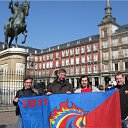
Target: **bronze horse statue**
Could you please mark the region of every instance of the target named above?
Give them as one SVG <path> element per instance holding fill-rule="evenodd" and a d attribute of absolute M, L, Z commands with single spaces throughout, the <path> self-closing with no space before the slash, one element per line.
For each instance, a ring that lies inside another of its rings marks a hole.
<path fill-rule="evenodd" d="M 22 33 L 24 36 L 24 41 L 23 39 L 22 44 L 24 44 L 26 40 L 27 34 L 26 26 L 27 26 L 26 22 L 25 21 L 26 16 L 28 16 L 30 6 L 30 2 L 26 1 L 21 3 L 20 5 L 15 3 L 15 5 L 12 4 L 12 0 L 11 1 L 10 3 L 11 11 L 12 12 L 14 16 L 10 18 L 8 22 L 5 24 L 4 29 L 5 40 L 4 49 L 11 48 L 12 42 L 15 37 L 15 44 L 17 48 L 17 45 L 18 35 Z M 8 39 L 10 36 L 10 40 L 8 44 Z"/>

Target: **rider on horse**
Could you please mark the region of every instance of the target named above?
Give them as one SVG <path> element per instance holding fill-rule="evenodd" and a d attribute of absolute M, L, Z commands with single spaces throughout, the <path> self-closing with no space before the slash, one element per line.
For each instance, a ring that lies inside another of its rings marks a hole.
<path fill-rule="evenodd" d="M 17 0 L 14 4 L 14 6 L 12 0 L 9 2 L 9 9 L 11 9 L 11 13 L 13 14 L 9 19 L 9 24 L 10 22 L 9 26 L 10 24 L 10 28 L 12 28 L 14 21 L 16 18 L 18 14 L 19 10 L 19 2 Z"/>
<path fill-rule="evenodd" d="M 17 45 L 18 35 L 22 33 L 24 36 L 24 41 L 23 39 L 22 44 L 24 44 L 26 40 L 27 35 L 27 31 L 26 26 L 27 26 L 25 20 L 26 16 L 28 16 L 30 6 L 30 2 L 27 0 L 26 0 L 19 5 L 19 2 L 16 0 L 17 1 L 13 4 L 12 0 L 10 0 L 9 5 L 9 9 L 11 9 L 12 16 L 10 17 L 8 21 L 4 26 L 5 43 L 4 48 L 6 48 L 4 49 L 11 48 L 12 42 L 15 37 L 15 43 L 17 48 Z M 8 38 L 10 38 L 10 41 L 8 41 Z"/>

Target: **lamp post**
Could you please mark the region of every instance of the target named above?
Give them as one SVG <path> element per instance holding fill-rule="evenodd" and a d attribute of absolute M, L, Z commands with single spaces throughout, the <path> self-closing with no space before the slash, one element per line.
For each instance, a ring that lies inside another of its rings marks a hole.
<path fill-rule="evenodd" d="M 32 54 L 30 54 L 29 61 L 29 70 L 30 74 L 34 77 L 32 78 L 35 78 L 35 62 L 33 56 L 32 58 Z M 32 71 L 32 75 L 31 72 L 30 71 Z"/>

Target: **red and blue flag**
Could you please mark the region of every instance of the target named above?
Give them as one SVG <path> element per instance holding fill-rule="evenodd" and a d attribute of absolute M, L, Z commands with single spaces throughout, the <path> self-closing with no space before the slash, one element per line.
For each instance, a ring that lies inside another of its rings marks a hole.
<path fill-rule="evenodd" d="M 23 120 L 23 124 L 24 128 L 121 128 L 121 121 L 120 108 L 119 91 L 116 89 L 112 89 L 114 90 L 109 90 L 105 92 L 93 92 L 74 94 L 54 94 L 50 96 L 40 96 L 28 98 L 20 98 L 19 102 L 18 103 L 20 107 L 21 115 Z"/>

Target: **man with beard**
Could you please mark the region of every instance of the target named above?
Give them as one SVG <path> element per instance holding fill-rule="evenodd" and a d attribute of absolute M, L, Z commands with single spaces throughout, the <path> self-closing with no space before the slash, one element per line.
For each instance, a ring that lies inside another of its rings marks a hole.
<path fill-rule="evenodd" d="M 81 88 L 80 86 L 79 88 L 75 90 L 75 93 L 88 92 L 92 92 L 92 89 L 91 89 L 89 80 L 88 76 L 84 75 L 82 76 L 81 76 L 79 81 L 80 81 Z"/>
<path fill-rule="evenodd" d="M 66 70 L 64 69 L 59 69 L 57 73 L 57 78 L 53 81 L 54 82 L 50 84 L 47 88 L 47 95 L 54 94 L 63 94 L 68 93 L 68 94 L 73 92 L 73 87 L 68 81 L 67 82 L 65 78 L 66 76 Z"/>

